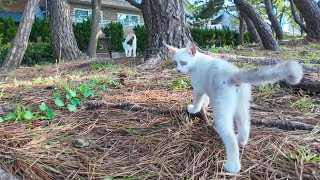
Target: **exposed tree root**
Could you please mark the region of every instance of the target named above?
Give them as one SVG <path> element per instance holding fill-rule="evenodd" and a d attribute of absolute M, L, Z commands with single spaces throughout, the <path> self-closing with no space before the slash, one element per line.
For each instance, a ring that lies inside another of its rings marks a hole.
<path fill-rule="evenodd" d="M 303 78 L 299 84 L 292 86 L 294 89 L 300 89 L 313 93 L 320 93 L 320 81 L 314 80 L 307 78 Z M 279 85 L 288 86 L 290 85 L 284 84 L 286 83 L 282 83 Z"/>
<path fill-rule="evenodd" d="M 166 115 L 179 114 L 184 113 L 178 110 L 171 110 L 155 108 L 149 107 L 141 106 L 137 104 L 128 102 L 117 104 L 108 104 L 104 101 L 88 101 L 83 104 L 85 106 L 84 109 L 89 109 L 91 110 L 99 108 L 104 105 L 106 105 L 110 108 L 114 108 L 132 111 L 141 111 L 148 112 L 154 114 Z M 295 121 L 273 120 L 265 120 L 251 119 L 251 122 L 253 125 L 271 127 L 275 127 L 279 129 L 287 130 L 288 131 L 303 130 L 307 130 L 311 131 L 316 127 L 313 125 Z M 188 115 L 192 117 L 196 117 L 205 121 L 208 122 L 208 116 L 210 117 L 211 112 L 207 112 L 202 110 L 202 111 L 194 115 L 191 115 L 188 113 L 185 114 Z"/>
<path fill-rule="evenodd" d="M 90 100 L 88 101 L 84 101 L 82 104 L 82 108 L 86 110 L 90 110 L 97 109 L 101 107 L 106 104 L 105 101 L 99 100 Z"/>
<path fill-rule="evenodd" d="M 259 126 L 274 127 L 281 129 L 290 131 L 301 130 L 308 130 L 310 131 L 314 129 L 315 127 L 316 126 L 300 122 L 293 121 L 279 120 L 267 120 L 251 119 L 251 124 Z"/>

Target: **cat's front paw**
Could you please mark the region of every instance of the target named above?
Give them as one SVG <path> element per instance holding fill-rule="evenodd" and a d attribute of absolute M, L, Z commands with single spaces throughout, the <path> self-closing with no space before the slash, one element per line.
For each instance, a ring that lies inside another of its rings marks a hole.
<path fill-rule="evenodd" d="M 241 167 L 240 162 L 228 161 L 227 162 L 224 166 L 224 170 L 231 173 L 236 174 L 240 171 Z"/>
<path fill-rule="evenodd" d="M 194 105 L 191 104 L 187 106 L 187 111 L 191 114 L 195 114 L 199 112 L 194 106 Z"/>

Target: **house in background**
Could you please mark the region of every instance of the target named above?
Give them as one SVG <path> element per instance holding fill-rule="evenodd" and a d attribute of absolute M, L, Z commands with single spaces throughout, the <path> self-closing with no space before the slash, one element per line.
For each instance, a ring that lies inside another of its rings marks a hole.
<path fill-rule="evenodd" d="M 108 23 L 112 22 L 119 22 L 123 24 L 125 36 L 126 35 L 133 32 L 133 28 L 137 25 L 144 25 L 144 21 L 143 16 L 141 10 L 133 6 L 125 0 L 102 0 L 101 14 L 100 27 L 105 27 Z M 89 18 L 92 14 L 91 0 L 67 0 L 70 6 L 71 11 L 71 15 L 73 23 L 81 23 Z M 24 10 L 27 4 L 28 0 L 16 0 L 15 2 L 7 5 L 2 12 L 0 9 L 0 17 L 12 17 L 18 24 L 20 21 Z M 37 8 L 36 15 L 39 18 L 48 17 L 49 13 L 48 8 L 48 4 L 47 0 L 40 0 L 39 7 Z M 104 34 L 100 30 L 99 35 L 99 46 L 98 53 L 107 53 L 107 47 L 106 38 Z M 187 8 L 190 4 L 187 0 L 183 0 L 182 3 L 186 16 L 192 16 L 192 12 Z M 141 0 L 135 0 L 136 2 L 141 3 Z"/>
<path fill-rule="evenodd" d="M 138 25 L 143 25 L 144 23 L 142 12 L 137 8 L 133 6 L 125 0 L 102 0 L 101 7 L 101 18 L 99 23 L 101 28 L 105 27 L 108 23 L 113 22 L 119 22 L 123 25 L 125 37 L 129 33 L 133 32 L 133 28 Z M 73 23 L 81 23 L 91 16 L 92 14 L 91 0 L 67 0 L 71 8 L 71 13 Z M 97 53 L 107 53 L 108 51 L 107 44 L 107 40 L 104 34 L 100 29 L 99 34 L 99 43 Z M 112 57 L 119 57 L 120 55 L 119 53 L 115 53 Z M 135 0 L 140 3 L 142 0 Z"/>
<path fill-rule="evenodd" d="M 4 7 L 0 10 L 0 17 L 8 18 L 12 18 L 16 23 L 19 23 L 20 22 L 23 15 L 24 10 L 27 4 L 28 0 L 16 0 L 11 3 L 4 3 Z M 37 8 L 36 13 L 36 17 L 41 18 L 43 18 L 42 9 L 41 11 L 40 4 Z"/>
<path fill-rule="evenodd" d="M 204 26 L 207 28 L 214 29 L 214 28 L 218 29 L 229 28 L 227 29 L 238 31 L 239 27 L 238 28 L 238 23 L 236 24 L 234 23 L 236 18 L 234 17 L 238 16 L 238 12 L 237 11 L 233 11 L 227 12 L 223 10 L 220 10 L 216 15 L 211 18 L 207 20 Z"/>
<path fill-rule="evenodd" d="M 134 27 L 138 25 L 144 25 L 144 21 L 143 16 L 141 10 L 133 6 L 128 2 L 124 0 L 102 0 L 101 14 L 100 27 L 104 27 L 104 26 L 112 21 L 115 22 L 119 22 L 123 24 L 124 30 L 124 34 L 126 35 L 132 32 Z M 91 0 L 67 0 L 71 8 L 72 19 L 74 23 L 81 23 L 89 17 L 90 17 L 92 13 Z M 99 44 L 98 53 L 107 53 L 107 47 L 106 38 L 104 34 L 100 30 L 99 35 Z M 188 9 L 189 3 L 187 0 L 183 0 L 183 7 L 187 15 L 191 15 L 192 12 Z M 141 0 L 135 0 L 136 2 L 141 3 Z M 117 55 L 113 55 L 113 57 L 117 57 Z"/>
<path fill-rule="evenodd" d="M 133 6 L 125 0 L 102 0 L 101 15 L 100 26 L 103 27 L 112 21 L 115 22 L 121 22 L 123 25 L 125 34 L 131 33 L 133 31 L 133 27 L 137 25 L 143 25 L 144 23 L 141 10 Z M 91 0 L 67 0 L 71 8 L 72 19 L 74 23 L 81 23 L 85 20 L 90 17 L 92 13 Z M 137 0 L 135 1 L 139 2 L 142 0 Z"/>

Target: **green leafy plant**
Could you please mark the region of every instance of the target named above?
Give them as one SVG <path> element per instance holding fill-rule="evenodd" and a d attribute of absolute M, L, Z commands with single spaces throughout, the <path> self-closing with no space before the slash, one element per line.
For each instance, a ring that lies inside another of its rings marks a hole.
<path fill-rule="evenodd" d="M 265 94 L 266 93 L 274 93 L 276 90 L 275 85 L 271 84 L 264 84 L 266 85 L 259 86 L 258 89 L 260 92 Z"/>
<path fill-rule="evenodd" d="M 106 89 L 106 85 L 115 86 L 119 86 L 120 84 L 120 82 L 115 80 L 112 78 L 103 78 L 98 77 L 94 78 L 92 81 L 91 79 L 90 85 L 93 87 L 100 86 L 101 89 L 104 90 Z"/>
<path fill-rule="evenodd" d="M 108 71 L 112 69 L 116 69 L 117 67 L 115 64 L 107 62 L 108 63 L 95 63 L 97 62 L 90 64 L 90 68 L 93 70 L 100 71 Z"/>
<path fill-rule="evenodd" d="M 311 149 L 306 146 L 306 147 L 297 146 L 297 153 L 291 151 L 289 152 L 287 157 L 294 160 L 297 160 L 314 163 L 320 163 L 320 155 L 317 153 L 312 152 Z"/>
<path fill-rule="evenodd" d="M 85 84 L 83 84 L 78 88 L 77 92 L 81 94 L 84 99 L 89 99 L 87 98 L 92 97 L 96 94 L 94 94 L 94 91 L 89 85 Z"/>
<path fill-rule="evenodd" d="M 97 87 L 98 87 L 98 82 L 94 81 L 91 81 L 90 85 L 89 85 L 86 83 L 81 84 L 77 89 L 72 89 L 68 87 L 65 87 L 64 89 L 65 91 L 57 93 L 54 94 L 54 102 L 56 106 L 62 108 L 66 107 L 70 112 L 77 112 L 77 106 L 78 108 L 81 104 L 81 100 L 85 100 L 91 97 L 94 97 L 95 95 L 95 91 L 97 91 L 90 86 Z"/>
<path fill-rule="evenodd" d="M 43 102 L 39 105 L 39 110 L 43 112 L 46 112 L 46 116 L 47 116 L 49 120 L 53 120 L 54 118 L 54 110 L 50 108 Z"/>
<path fill-rule="evenodd" d="M 32 121 L 37 119 L 40 120 L 53 120 L 54 118 L 54 111 L 48 107 L 45 103 L 41 103 L 39 106 L 39 112 L 35 111 L 32 111 L 31 108 L 25 106 L 19 105 L 17 105 L 15 111 L 6 115 L 2 117 L 0 117 L 0 122 L 9 121 L 9 120 L 22 121 L 32 122 Z"/>
<path fill-rule="evenodd" d="M 310 97 L 306 95 L 307 96 L 303 96 L 301 97 L 297 100 L 291 103 L 290 107 L 302 108 L 307 109 L 311 109 L 316 105 L 313 102 L 313 101 Z"/>
<path fill-rule="evenodd" d="M 189 88 L 191 88 L 191 83 L 189 79 L 183 78 L 181 78 L 173 82 L 172 87 L 174 89 Z"/>
<path fill-rule="evenodd" d="M 58 88 L 57 89 L 58 92 L 54 94 L 54 103 L 57 107 L 62 108 L 66 108 L 71 112 L 77 112 L 77 108 L 81 105 L 81 101 L 91 98 L 95 97 L 95 92 L 98 90 L 106 90 L 106 85 L 115 86 L 119 86 L 120 82 L 113 80 L 113 79 L 96 77 L 90 81 L 75 85 L 65 85 Z M 77 86 L 77 88 L 74 87 Z"/>

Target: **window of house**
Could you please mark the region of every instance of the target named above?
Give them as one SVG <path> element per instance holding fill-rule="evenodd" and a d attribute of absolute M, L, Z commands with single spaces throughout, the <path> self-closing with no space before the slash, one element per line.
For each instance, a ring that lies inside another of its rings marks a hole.
<path fill-rule="evenodd" d="M 122 23 L 123 25 L 128 26 L 134 26 L 139 24 L 140 22 L 140 16 L 138 15 L 123 14 L 119 13 L 118 16 L 118 21 Z"/>
<path fill-rule="evenodd" d="M 81 9 L 75 8 L 74 11 L 74 22 L 80 22 L 80 23 L 84 21 L 82 20 L 86 20 L 92 16 L 92 10 L 86 9 Z M 101 10 L 100 15 L 100 22 L 102 22 L 103 13 Z"/>

